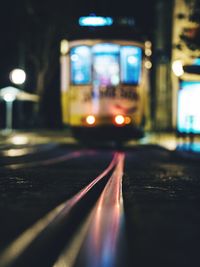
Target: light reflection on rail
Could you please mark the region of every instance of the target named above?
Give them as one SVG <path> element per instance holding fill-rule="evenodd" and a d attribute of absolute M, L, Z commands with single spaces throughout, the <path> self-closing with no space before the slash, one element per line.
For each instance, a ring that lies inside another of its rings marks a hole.
<path fill-rule="evenodd" d="M 0 256 L 1 263 L 1 267 L 7 267 L 25 252 L 28 247 L 38 236 L 43 234 L 43 231 L 47 232 L 46 229 L 52 229 L 52 227 L 58 227 L 66 220 L 69 213 L 74 207 L 88 192 L 97 183 L 108 174 L 114 167 L 118 161 L 119 154 L 115 153 L 111 162 L 105 170 L 98 176 L 88 185 L 70 199 L 63 203 L 57 207 L 36 223 L 30 228 L 28 229 L 13 242 Z M 74 152 L 74 154 L 67 155 L 69 156 L 72 155 L 76 157 L 81 155 L 78 153 Z M 51 230 L 50 232 L 47 234 L 50 234 Z M 51 236 L 50 239 L 51 241 Z"/>
<path fill-rule="evenodd" d="M 33 145 L 29 145 L 20 147 L 19 145 L 15 144 L 15 146 L 11 146 L 11 148 L 8 144 L 8 147 L 5 149 L 0 148 L 0 155 L 2 155 L 4 157 L 11 157 L 9 158 L 16 157 L 27 156 L 29 155 L 38 153 L 52 150 L 52 149 L 57 147 L 59 145 L 55 143 L 49 143 L 47 144 Z"/>
<path fill-rule="evenodd" d="M 76 243 L 81 243 L 77 246 L 76 244 L 70 248 L 68 247 L 55 264 L 54 267 L 73 267 L 71 266 L 80 267 L 111 267 L 118 266 L 122 252 L 121 254 L 120 248 L 124 245 L 118 243 L 123 242 L 121 238 L 123 229 L 124 212 L 123 211 L 122 186 L 122 180 L 124 165 L 124 153 L 116 153 L 114 161 L 115 167 L 113 172 L 110 178 L 94 208 L 90 214 L 88 220 L 82 228 L 88 228 L 83 231 L 78 233 L 81 237 L 75 237 Z"/>
<path fill-rule="evenodd" d="M 38 161 L 28 162 L 22 163 L 8 164 L 4 166 L 4 167 L 12 169 L 28 168 L 42 166 L 48 166 L 48 165 L 60 163 L 69 160 L 83 156 L 89 155 L 93 155 L 95 153 L 92 151 L 81 151 L 77 150 L 79 151 L 74 151 L 70 153 L 66 153 L 63 155 L 57 156 L 50 159 L 45 159 Z"/>
<path fill-rule="evenodd" d="M 82 264 L 77 266 L 98 267 L 109 267 L 116 266 L 116 259 L 118 243 L 118 239 L 120 234 L 120 228 L 123 218 L 123 211 L 122 192 L 121 188 L 123 171 L 124 161 L 124 154 L 120 154 L 118 163 L 113 173 L 100 197 L 93 211 L 92 210 L 91 221 L 89 227 L 89 231 L 81 252 L 81 258 L 80 260 Z"/>

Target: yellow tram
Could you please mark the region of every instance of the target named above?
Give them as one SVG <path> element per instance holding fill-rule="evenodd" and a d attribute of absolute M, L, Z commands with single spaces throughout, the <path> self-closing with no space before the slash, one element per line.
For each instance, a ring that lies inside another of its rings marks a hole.
<path fill-rule="evenodd" d="M 94 38 L 88 39 L 84 38 L 67 41 L 63 40 L 61 44 L 61 91 L 62 113 L 63 123 L 71 127 L 75 135 L 81 138 L 91 138 L 101 140 L 124 140 L 132 138 L 140 138 L 143 134 L 143 129 L 145 118 L 145 100 L 147 92 L 146 88 L 147 84 L 147 70 L 144 65 L 144 43 L 131 40 L 127 38 L 114 39 L 107 37 L 102 39 Z"/>

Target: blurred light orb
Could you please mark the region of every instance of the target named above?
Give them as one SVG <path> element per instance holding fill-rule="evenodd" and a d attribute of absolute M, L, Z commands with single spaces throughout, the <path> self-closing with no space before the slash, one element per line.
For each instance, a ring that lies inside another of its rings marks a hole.
<path fill-rule="evenodd" d="M 129 56 L 128 59 L 128 63 L 133 65 L 136 64 L 138 60 L 137 59 L 135 56 Z"/>
<path fill-rule="evenodd" d="M 172 69 L 175 75 L 178 77 L 182 76 L 184 74 L 183 65 L 181 61 L 182 60 L 175 60 L 172 64 Z"/>
<path fill-rule="evenodd" d="M 152 54 L 152 50 L 148 48 L 149 49 L 145 49 L 145 55 L 147 56 L 151 56 Z"/>
<path fill-rule="evenodd" d="M 151 69 L 152 67 L 152 62 L 148 60 L 146 61 L 145 62 L 145 68 L 147 69 Z"/>
<path fill-rule="evenodd" d="M 29 138 L 27 136 L 23 135 L 18 135 L 11 137 L 10 142 L 11 140 L 12 144 L 17 145 L 24 145 L 28 144 L 29 140 Z"/>
<path fill-rule="evenodd" d="M 75 62 L 79 60 L 79 56 L 77 54 L 74 54 L 71 56 L 71 60 Z"/>
<path fill-rule="evenodd" d="M 96 117 L 92 115 L 88 115 L 86 118 L 86 120 L 87 124 L 92 125 L 94 124 L 96 120 L 95 118 Z"/>
<path fill-rule="evenodd" d="M 146 41 L 145 44 L 146 49 L 147 48 L 151 48 L 152 44 L 150 41 Z"/>
<path fill-rule="evenodd" d="M 130 124 L 131 122 L 131 118 L 127 116 L 125 118 L 125 124 Z"/>
<path fill-rule="evenodd" d="M 24 70 L 20 69 L 15 69 L 10 72 L 10 76 L 9 76 L 12 83 L 17 84 L 19 85 L 24 83 L 26 79 L 26 74 Z"/>
<path fill-rule="evenodd" d="M 66 55 L 69 51 L 69 44 L 68 40 L 64 39 L 61 41 L 60 51 L 62 55 Z"/>
<path fill-rule="evenodd" d="M 12 102 L 16 99 L 19 92 L 19 89 L 9 86 L 9 87 L 4 88 L 0 90 L 0 98 L 1 98 L 5 99 L 3 100 L 7 102 Z"/>
<path fill-rule="evenodd" d="M 11 94 L 12 93 L 8 93 L 4 95 L 4 100 L 7 102 L 13 102 L 15 99 L 16 98 L 15 95 Z"/>
<path fill-rule="evenodd" d="M 121 125 L 124 124 L 125 120 L 124 116 L 122 115 L 118 115 L 116 116 L 115 117 L 115 122 L 117 125 Z"/>
<path fill-rule="evenodd" d="M 83 16 L 85 17 L 80 17 L 79 20 L 79 25 L 82 26 L 94 26 L 92 27 L 99 26 L 109 26 L 113 24 L 113 19 L 110 17 L 94 16 Z"/>
<path fill-rule="evenodd" d="M 118 85 L 120 81 L 119 76 L 114 74 L 114 75 L 111 76 L 111 84 L 114 85 Z"/>

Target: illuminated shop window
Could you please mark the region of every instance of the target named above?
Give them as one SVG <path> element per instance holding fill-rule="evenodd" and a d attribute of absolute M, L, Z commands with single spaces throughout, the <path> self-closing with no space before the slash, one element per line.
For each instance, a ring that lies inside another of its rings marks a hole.
<path fill-rule="evenodd" d="M 178 93 L 178 105 L 177 124 L 177 128 L 179 132 L 184 133 L 190 133 L 199 134 L 200 132 L 200 110 L 199 106 L 200 94 L 200 82 L 188 81 L 184 81 L 180 83 L 180 89 Z"/>

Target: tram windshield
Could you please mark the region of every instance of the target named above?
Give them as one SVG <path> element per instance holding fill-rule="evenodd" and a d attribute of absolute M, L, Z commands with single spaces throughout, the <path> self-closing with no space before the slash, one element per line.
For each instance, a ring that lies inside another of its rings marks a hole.
<path fill-rule="evenodd" d="M 89 84 L 91 81 L 91 51 L 90 47 L 86 46 L 79 46 L 71 49 L 70 55 L 71 59 L 71 80 L 73 84 Z"/>
<path fill-rule="evenodd" d="M 141 71 L 142 57 L 142 52 L 141 48 L 137 47 L 129 46 L 124 46 L 122 47 L 121 48 L 120 60 L 121 64 L 121 79 L 122 83 L 129 84 L 138 84 L 140 80 Z"/>
<path fill-rule="evenodd" d="M 140 80 L 142 63 L 142 49 L 138 47 L 134 46 L 121 46 L 117 44 L 109 43 L 100 43 L 91 47 L 87 46 L 79 46 L 72 48 L 70 52 L 71 64 L 71 82 L 78 85 L 91 83 L 93 79 L 93 84 L 99 86 L 115 86 L 120 83 L 135 85 L 139 84 Z"/>
<path fill-rule="evenodd" d="M 103 43 L 105 44 L 98 44 L 93 47 L 93 69 L 94 73 L 93 74 L 94 84 L 97 85 L 109 86 L 110 85 L 118 85 L 120 81 L 119 62 L 119 58 L 120 46 L 115 44 L 107 44 Z"/>

